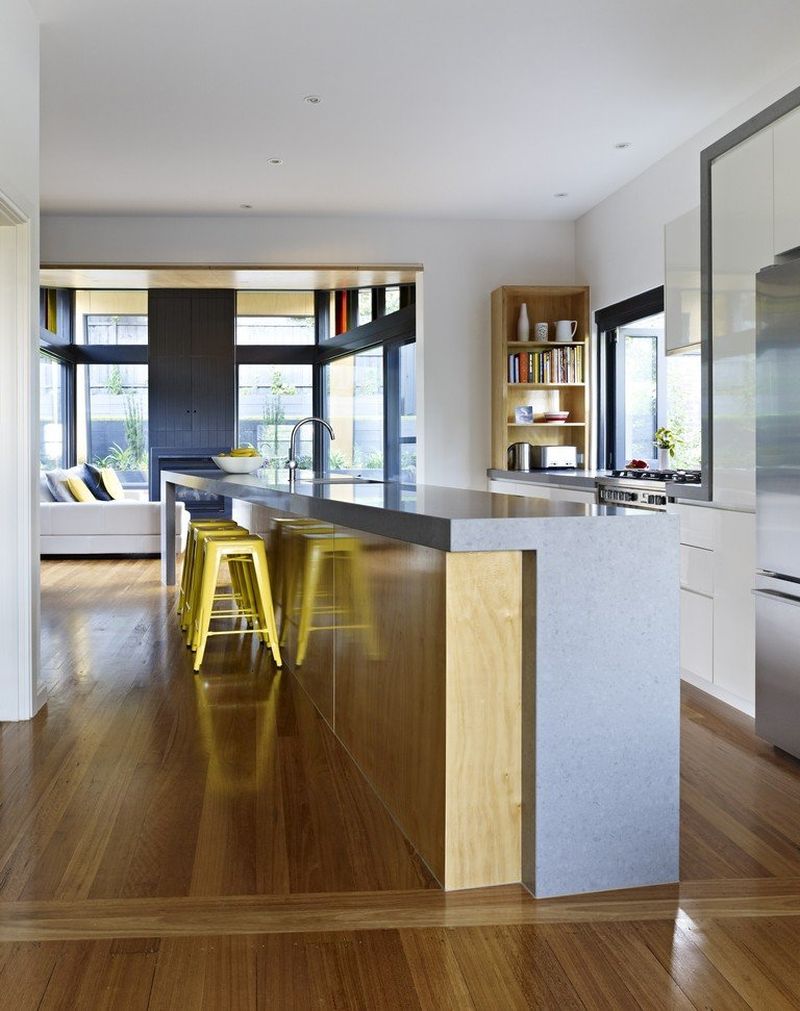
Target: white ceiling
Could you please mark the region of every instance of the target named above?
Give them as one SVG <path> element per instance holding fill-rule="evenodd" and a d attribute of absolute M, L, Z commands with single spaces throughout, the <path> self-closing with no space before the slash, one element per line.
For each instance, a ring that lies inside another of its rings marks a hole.
<path fill-rule="evenodd" d="M 800 3 L 796 0 L 409 0 L 150 0 L 31 0 L 42 19 L 42 208 L 52 212 L 375 214 L 484 218 L 575 218 L 720 115 L 795 64 L 800 57 Z M 309 92 L 323 96 L 320 106 L 303 103 Z M 266 166 L 273 155 L 285 159 L 279 168 Z M 633 142 L 627 151 L 613 149 L 618 141 Z"/>

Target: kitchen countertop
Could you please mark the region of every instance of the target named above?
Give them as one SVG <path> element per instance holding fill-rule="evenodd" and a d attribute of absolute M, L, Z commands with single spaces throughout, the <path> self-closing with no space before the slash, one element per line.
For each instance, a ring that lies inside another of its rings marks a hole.
<path fill-rule="evenodd" d="M 162 501 L 164 483 L 177 484 L 267 507 L 445 551 L 533 550 L 552 537 L 553 529 L 571 523 L 619 521 L 636 522 L 671 522 L 673 517 L 620 507 L 552 501 L 540 498 L 425 485 L 404 487 L 396 483 L 321 484 L 299 481 L 293 493 L 286 484 L 271 484 L 257 475 L 230 475 L 217 470 L 200 472 L 162 471 Z"/>
<path fill-rule="evenodd" d="M 500 469 L 489 469 L 487 473 L 490 479 L 513 481 L 522 483 L 541 484 L 559 487 L 593 490 L 596 486 L 597 478 L 610 475 L 610 471 L 600 470 L 565 468 L 567 469 L 551 468 L 545 470 L 527 471 L 512 471 Z"/>
<path fill-rule="evenodd" d="M 514 471 L 489 468 L 486 473 L 491 480 L 501 480 L 546 485 L 553 487 L 576 488 L 591 490 L 595 488 L 598 480 L 612 475 L 612 471 L 596 469 L 552 469 L 532 471 Z M 687 500 L 699 504 L 711 504 L 706 486 L 668 482 L 665 485 L 666 494 L 677 501 Z"/>

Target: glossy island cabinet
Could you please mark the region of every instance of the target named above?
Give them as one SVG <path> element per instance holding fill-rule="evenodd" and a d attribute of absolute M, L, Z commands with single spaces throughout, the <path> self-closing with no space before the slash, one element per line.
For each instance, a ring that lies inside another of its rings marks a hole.
<path fill-rule="evenodd" d="M 231 498 L 238 521 L 266 539 L 285 662 L 444 889 L 460 889 L 522 881 L 540 897 L 677 881 L 678 875 L 678 532 L 676 516 L 427 486 L 406 489 L 394 484 L 317 484 L 299 481 L 295 492 L 253 476 L 167 472 L 162 473 L 162 574 L 168 586 L 175 582 L 175 555 L 168 549 L 177 485 Z"/>

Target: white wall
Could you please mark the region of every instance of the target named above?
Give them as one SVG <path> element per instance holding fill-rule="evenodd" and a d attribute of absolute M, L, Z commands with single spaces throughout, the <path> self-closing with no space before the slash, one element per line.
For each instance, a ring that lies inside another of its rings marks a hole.
<path fill-rule="evenodd" d="M 0 360 L 0 428 L 3 444 L 4 493 L 0 498 L 0 539 L 3 545 L 3 560 L 0 566 L 0 720 L 30 717 L 42 701 L 37 689 L 38 651 L 38 510 L 36 506 L 38 407 L 38 307 L 39 97 L 38 25 L 26 0 L 4 0 L 0 33 Z"/>
<path fill-rule="evenodd" d="M 44 216 L 42 220 L 42 262 L 46 264 L 259 264 L 361 264 L 420 263 L 424 268 L 422 289 L 424 334 L 418 335 L 420 350 L 421 431 L 424 451 L 423 480 L 433 484 L 485 488 L 490 451 L 490 291 L 501 284 L 572 283 L 574 279 L 574 225 L 562 222 L 435 221 L 379 218 L 156 217 Z"/>
<path fill-rule="evenodd" d="M 664 279 L 663 229 L 665 224 L 699 204 L 700 200 L 700 152 L 705 148 L 800 84 L 800 65 L 745 102 L 733 109 L 581 217 L 576 223 L 576 269 L 578 282 L 591 284 L 593 308 L 601 308 L 662 284 Z"/>

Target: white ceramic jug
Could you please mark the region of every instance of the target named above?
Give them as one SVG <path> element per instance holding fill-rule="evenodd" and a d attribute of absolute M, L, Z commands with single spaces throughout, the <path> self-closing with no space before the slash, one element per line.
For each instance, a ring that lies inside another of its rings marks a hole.
<path fill-rule="evenodd" d="M 555 325 L 555 340 L 558 342 L 568 342 L 573 340 L 577 332 L 578 324 L 576 320 L 558 320 Z"/>

